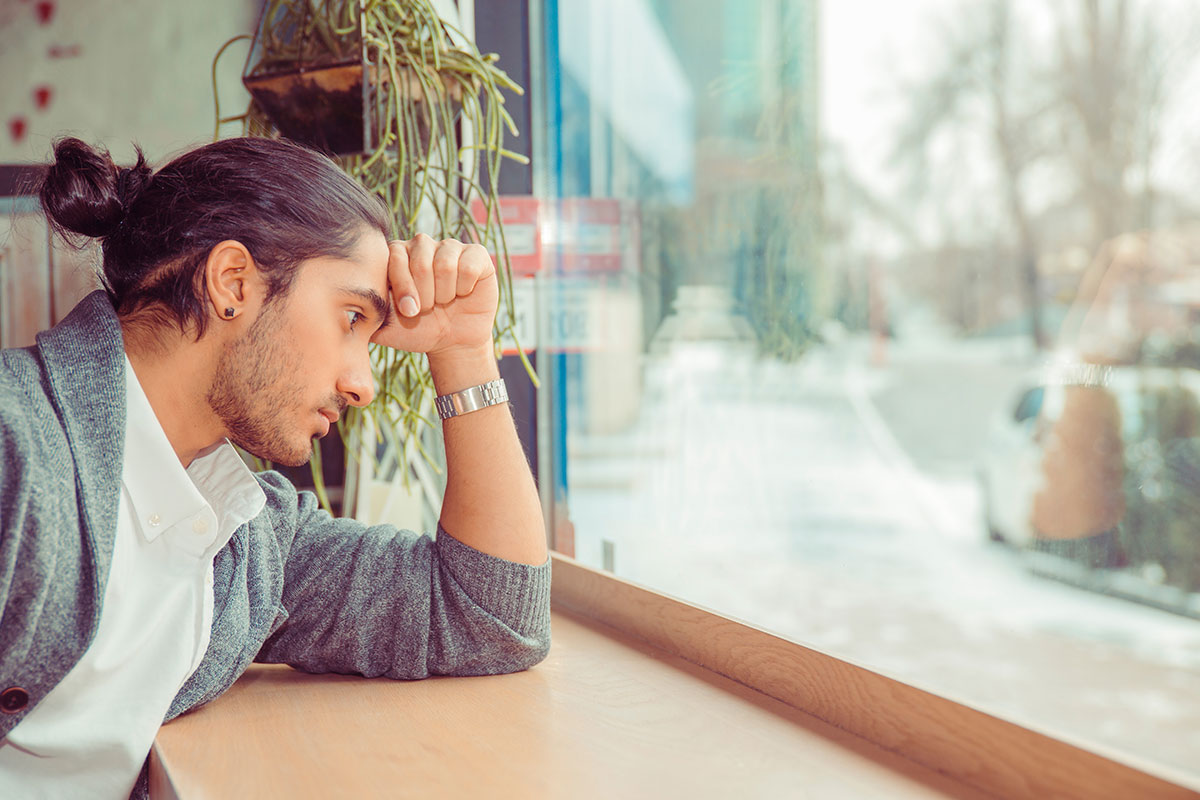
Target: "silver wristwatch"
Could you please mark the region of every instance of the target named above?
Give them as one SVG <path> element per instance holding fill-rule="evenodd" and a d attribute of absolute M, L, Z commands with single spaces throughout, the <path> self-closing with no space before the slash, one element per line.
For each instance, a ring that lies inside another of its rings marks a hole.
<path fill-rule="evenodd" d="M 497 379 L 474 387 L 436 397 L 435 404 L 439 417 L 443 420 L 494 405 L 508 402 L 509 398 L 504 379 Z"/>

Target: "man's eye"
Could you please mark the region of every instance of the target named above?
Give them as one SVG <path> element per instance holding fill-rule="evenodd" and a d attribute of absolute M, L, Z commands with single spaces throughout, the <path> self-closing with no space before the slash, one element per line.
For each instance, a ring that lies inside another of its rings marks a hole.
<path fill-rule="evenodd" d="M 346 311 L 349 321 L 351 330 L 353 330 L 356 323 L 366 318 L 365 316 L 359 312 L 352 310 L 348 310 Z"/>

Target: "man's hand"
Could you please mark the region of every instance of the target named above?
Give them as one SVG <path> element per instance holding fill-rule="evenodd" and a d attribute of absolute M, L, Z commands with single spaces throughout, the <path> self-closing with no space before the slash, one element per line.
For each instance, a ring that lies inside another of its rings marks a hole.
<path fill-rule="evenodd" d="M 396 313 L 391 322 L 375 333 L 372 341 L 406 351 L 427 353 L 435 391 L 444 395 L 499 378 L 491 337 L 498 301 L 498 280 L 494 264 L 483 246 L 450 240 L 438 242 L 423 234 L 409 241 L 389 243 L 388 288 Z M 447 420 L 443 427 L 447 469 L 440 523 L 453 538 L 480 551 L 504 559 L 537 566 L 548 560 L 543 518 L 538 494 L 510 412 L 499 404 Z"/>
<path fill-rule="evenodd" d="M 391 242 L 388 272 L 389 290 L 395 312 L 391 321 L 374 335 L 372 341 L 406 351 L 427 353 L 434 357 L 462 352 L 475 352 L 490 347 L 493 323 L 498 306 L 498 282 L 494 263 L 484 247 L 449 239 L 438 242 L 423 233 L 410 240 Z"/>

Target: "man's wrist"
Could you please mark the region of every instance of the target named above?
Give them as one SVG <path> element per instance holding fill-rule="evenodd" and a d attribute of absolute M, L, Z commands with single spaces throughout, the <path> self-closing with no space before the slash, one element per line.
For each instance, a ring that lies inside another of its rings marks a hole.
<path fill-rule="evenodd" d="M 428 354 L 430 370 L 436 392 L 441 395 L 459 391 L 494 380 L 500 376 L 491 341 L 480 346 L 452 348 Z"/>

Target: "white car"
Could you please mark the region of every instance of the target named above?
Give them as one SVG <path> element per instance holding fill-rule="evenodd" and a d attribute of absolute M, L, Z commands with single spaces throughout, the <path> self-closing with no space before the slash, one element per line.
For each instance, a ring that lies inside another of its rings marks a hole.
<path fill-rule="evenodd" d="M 1018 390 L 1009 404 L 991 423 L 987 447 L 979 472 L 981 499 L 985 529 L 990 540 L 1021 546 L 1027 546 L 1034 537 L 1032 529 L 1032 500 L 1042 483 L 1040 478 L 1042 453 L 1036 430 L 1045 400 L 1046 388 L 1040 381 L 1030 381 Z"/>
<path fill-rule="evenodd" d="M 1068 538 L 1115 527 L 1125 518 L 1129 476 L 1134 486 L 1152 501 L 1156 491 L 1154 472 L 1172 469 L 1165 461 L 1168 450 L 1200 432 L 1188 430 L 1188 412 L 1184 409 L 1177 420 L 1165 421 L 1161 410 L 1163 397 L 1200 399 L 1200 371 L 1189 368 L 1148 366 L 1119 366 L 1104 370 L 1102 386 L 1086 386 L 1047 379 L 1045 372 L 1028 376 L 1013 394 L 1005 410 L 993 421 L 979 472 L 984 525 L 990 539 L 1025 548 L 1044 538 Z M 1059 527 L 1057 533 L 1037 527 Z"/>

